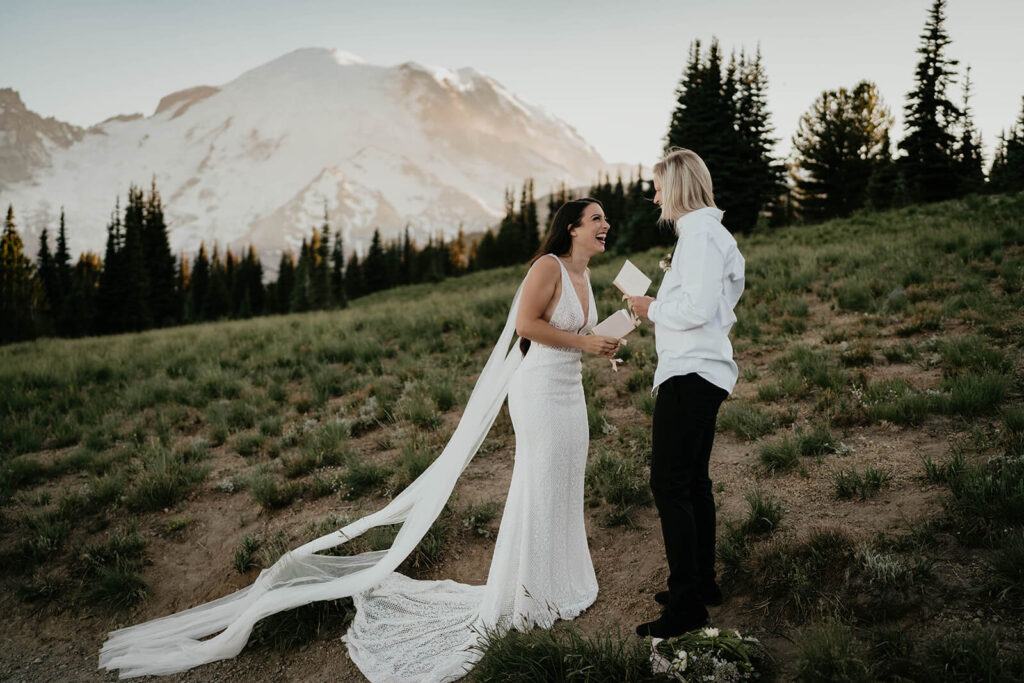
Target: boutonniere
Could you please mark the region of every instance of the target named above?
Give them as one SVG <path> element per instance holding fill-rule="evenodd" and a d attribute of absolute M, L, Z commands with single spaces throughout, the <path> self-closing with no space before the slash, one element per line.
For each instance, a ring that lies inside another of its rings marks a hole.
<path fill-rule="evenodd" d="M 669 252 L 666 257 L 659 261 L 659 266 L 664 272 L 668 272 L 671 268 L 671 264 L 673 255 L 673 252 Z"/>

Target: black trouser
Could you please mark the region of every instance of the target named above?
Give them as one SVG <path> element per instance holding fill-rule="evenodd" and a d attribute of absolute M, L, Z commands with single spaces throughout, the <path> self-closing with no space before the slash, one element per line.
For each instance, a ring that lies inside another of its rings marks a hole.
<path fill-rule="evenodd" d="M 696 374 L 671 377 L 659 386 L 653 417 L 651 474 L 650 483 L 660 518 L 669 568 L 668 586 L 671 596 L 667 606 L 670 611 L 678 612 L 700 604 L 700 587 L 714 581 L 716 513 L 709 470 L 709 463 L 719 406 L 729 393 Z"/>

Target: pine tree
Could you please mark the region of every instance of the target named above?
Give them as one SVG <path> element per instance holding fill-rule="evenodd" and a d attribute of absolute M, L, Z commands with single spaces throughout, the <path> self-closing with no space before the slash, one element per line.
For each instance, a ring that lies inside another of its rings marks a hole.
<path fill-rule="evenodd" d="M 35 273 L 43 296 L 39 302 L 39 316 L 37 333 L 47 334 L 53 332 L 55 312 L 60 307 L 58 276 L 54 259 L 50 251 L 48 240 L 48 229 L 44 227 L 40 235 L 40 242 L 37 256 Z"/>
<path fill-rule="evenodd" d="M 922 57 L 916 66 L 914 88 L 907 96 L 907 102 L 904 108 L 907 135 L 898 145 L 905 155 L 899 159 L 899 168 L 910 199 L 915 202 L 932 202 L 955 196 L 958 185 L 954 128 L 961 119 L 961 111 L 948 99 L 947 90 L 954 82 L 956 61 L 948 58 L 943 53 L 952 42 L 944 28 L 946 0 L 933 0 L 917 52 Z"/>
<path fill-rule="evenodd" d="M 782 169 L 769 153 L 773 145 L 766 101 L 767 79 L 761 64 L 760 52 L 750 61 L 743 55 L 737 60 L 734 55 L 725 68 L 717 40 L 712 39 L 706 58 L 702 53 L 700 40 L 691 44 L 689 58 L 677 91 L 677 101 L 666 138 L 666 148 L 681 147 L 694 150 L 706 162 L 712 177 L 716 204 L 726 212 L 723 222 L 732 231 L 745 232 L 753 229 L 763 208 L 778 192 Z"/>
<path fill-rule="evenodd" d="M 15 225 L 13 205 L 9 205 L 2 236 L 0 240 L 0 320 L 4 321 L 0 328 L 0 341 L 7 342 L 32 338 L 36 335 L 38 311 L 41 299 L 44 295 L 40 286 L 34 275 L 34 267 L 31 261 L 23 252 L 23 243 Z"/>
<path fill-rule="evenodd" d="M 207 319 L 204 315 L 204 305 L 208 296 L 211 272 L 210 261 L 205 248 L 205 242 L 201 242 L 199 249 L 193 261 L 191 272 L 191 277 L 186 306 L 186 311 L 191 313 L 190 321 L 198 321 Z"/>
<path fill-rule="evenodd" d="M 466 236 L 462 225 L 460 224 L 458 233 L 456 239 L 449 244 L 449 258 L 451 265 L 451 270 L 454 275 L 461 275 L 467 271 L 469 264 L 469 250 Z"/>
<path fill-rule="evenodd" d="M 55 313 L 57 333 L 63 336 L 73 334 L 75 314 L 70 302 L 73 269 L 67 245 L 65 214 L 62 206 L 60 217 L 56 251 L 54 257 L 60 302 Z"/>
<path fill-rule="evenodd" d="M 179 255 L 176 267 L 175 276 L 175 288 L 177 311 L 176 315 L 177 319 L 185 323 L 191 322 L 195 320 L 195 312 L 190 303 L 191 273 L 190 265 L 186 255 L 183 253 Z"/>
<path fill-rule="evenodd" d="M 776 141 L 772 136 L 773 128 L 770 122 L 767 100 L 767 76 L 762 64 L 761 52 L 759 47 L 753 59 L 747 59 L 742 52 L 737 67 L 736 122 L 739 167 L 734 173 L 736 188 L 725 188 L 733 191 L 729 206 L 732 222 L 741 230 L 752 229 L 758 222 L 760 213 L 776 199 L 782 188 L 783 165 L 773 158 L 772 153 Z"/>
<path fill-rule="evenodd" d="M 313 263 L 313 256 L 310 246 L 304 238 L 300 246 L 299 257 L 295 269 L 294 282 L 291 292 L 291 296 L 289 308 L 290 312 L 303 312 L 311 310 L 311 301 L 310 282 Z"/>
<path fill-rule="evenodd" d="M 291 251 L 283 252 L 279 262 L 277 279 L 275 285 L 275 297 L 271 299 L 275 312 L 280 313 L 286 313 L 290 312 L 291 299 L 295 283 L 295 272 L 296 268 L 294 256 Z"/>
<path fill-rule="evenodd" d="M 344 254 L 342 236 L 340 230 L 335 233 L 335 238 L 331 256 L 331 284 L 332 298 L 337 308 L 347 308 L 348 302 L 344 279 Z"/>
<path fill-rule="evenodd" d="M 68 308 L 70 312 L 68 320 L 68 334 L 72 336 L 83 336 L 96 334 L 99 330 L 98 325 L 98 302 L 101 276 L 103 271 L 103 265 L 98 255 L 91 252 L 85 252 L 80 255 L 72 271 Z"/>
<path fill-rule="evenodd" d="M 329 236 L 329 224 L 325 206 L 324 221 L 321 231 L 317 231 L 314 227 L 311 243 L 313 261 L 311 275 L 311 304 L 314 309 L 320 310 L 332 308 L 331 287 L 331 280 Z"/>
<path fill-rule="evenodd" d="M 124 330 L 137 331 L 147 329 L 152 326 L 152 316 L 149 307 L 149 276 L 146 265 L 144 236 L 145 226 L 145 204 L 142 190 L 134 185 L 129 188 L 127 205 L 124 214 L 124 238 L 125 298 L 122 304 Z"/>
<path fill-rule="evenodd" d="M 231 304 L 228 275 L 226 265 L 219 255 L 219 246 L 215 243 L 213 253 L 210 261 L 209 282 L 205 298 L 202 305 L 201 316 L 203 320 L 218 320 L 231 315 Z"/>
<path fill-rule="evenodd" d="M 366 294 L 367 290 L 366 283 L 364 279 L 364 270 L 357 253 L 353 251 L 346 265 L 345 274 L 345 281 L 347 289 L 347 296 L 350 300 L 355 299 Z"/>
<path fill-rule="evenodd" d="M 852 90 L 842 89 L 824 91 L 801 118 L 793 140 L 795 155 L 793 174 L 800 214 L 806 220 L 817 221 L 847 215 L 866 205 L 870 180 L 880 165 L 887 163 L 889 158 L 888 135 L 893 120 L 874 84 L 868 81 L 861 81 Z"/>
<path fill-rule="evenodd" d="M 371 244 L 363 261 L 362 270 L 365 283 L 366 293 L 371 293 L 383 290 L 389 286 L 386 260 L 379 229 L 375 229 L 371 240 Z"/>
<path fill-rule="evenodd" d="M 401 263 L 402 267 L 400 281 L 403 284 L 411 284 L 419 281 L 416 269 L 417 261 L 417 246 L 410 236 L 409 226 L 406 224 L 402 244 L 402 254 Z"/>
<path fill-rule="evenodd" d="M 108 334 L 121 332 L 127 330 L 124 312 L 124 304 L 128 295 L 128 277 L 124 237 L 121 221 L 119 198 L 115 202 L 115 207 L 107 227 L 107 236 L 105 252 L 97 297 L 97 328 L 99 332 Z"/>
<path fill-rule="evenodd" d="M 989 190 L 993 192 L 1018 192 L 1024 190 L 1024 98 L 1022 98 L 1022 112 L 1015 126 L 1011 127 L 1009 133 L 1003 132 L 999 136 L 989 173 Z"/>
<path fill-rule="evenodd" d="M 158 326 L 168 326 L 178 322 L 179 304 L 175 286 L 175 261 L 170 249 L 162 202 L 154 178 L 151 185 L 149 196 L 145 198 L 143 206 L 143 223 L 142 240 L 143 262 L 147 277 L 148 293 L 147 307 L 154 323 Z"/>
<path fill-rule="evenodd" d="M 511 188 L 506 188 L 504 204 L 505 208 L 505 214 L 498 228 L 496 237 L 497 243 L 496 255 L 499 260 L 497 265 L 508 265 L 519 262 L 523 246 L 522 241 L 522 233 L 516 213 L 515 206 L 515 197 Z M 431 277 L 426 281 L 434 281 Z"/>

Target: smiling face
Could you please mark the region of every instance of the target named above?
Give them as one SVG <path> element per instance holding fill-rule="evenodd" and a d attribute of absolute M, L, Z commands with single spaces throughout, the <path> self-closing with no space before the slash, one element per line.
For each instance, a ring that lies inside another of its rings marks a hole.
<path fill-rule="evenodd" d="M 655 190 L 655 195 L 653 200 L 654 204 L 658 206 L 662 206 L 662 187 L 660 178 L 656 175 L 654 175 L 653 180 L 653 186 Z"/>
<path fill-rule="evenodd" d="M 579 250 L 590 255 L 604 252 L 607 235 L 610 229 L 610 225 L 607 220 L 603 208 L 598 204 L 594 203 L 588 205 L 583 212 L 579 221 L 578 225 L 570 228 L 570 233 L 572 237 L 572 251 Z"/>

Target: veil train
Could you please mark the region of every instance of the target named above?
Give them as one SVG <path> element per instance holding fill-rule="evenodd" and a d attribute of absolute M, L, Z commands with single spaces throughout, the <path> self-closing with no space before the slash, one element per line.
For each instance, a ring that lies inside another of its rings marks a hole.
<path fill-rule="evenodd" d="M 382 509 L 286 553 L 273 565 L 260 573 L 254 584 L 211 602 L 171 615 L 109 633 L 99 653 L 99 667 L 119 671 L 120 678 L 180 672 L 202 664 L 233 657 L 243 649 L 256 622 L 267 616 L 317 601 L 338 599 L 363 592 L 382 582 L 412 552 L 440 514 L 463 470 L 475 455 L 494 422 L 508 392 L 510 380 L 523 358 L 517 346 L 512 345 L 521 284 L 515 295 L 502 332 L 472 391 L 456 430 L 438 458 L 421 475 Z M 341 545 L 374 527 L 402 522 L 402 526 L 389 549 L 342 557 L 317 554 L 324 550 Z"/>

